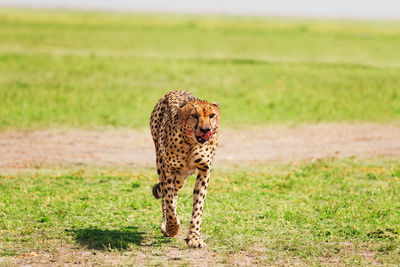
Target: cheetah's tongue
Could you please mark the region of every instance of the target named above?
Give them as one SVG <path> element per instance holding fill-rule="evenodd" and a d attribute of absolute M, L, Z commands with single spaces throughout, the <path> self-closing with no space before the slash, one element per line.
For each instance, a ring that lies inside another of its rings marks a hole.
<path fill-rule="evenodd" d="M 201 139 L 208 140 L 211 136 L 212 135 L 211 131 L 209 131 L 201 137 L 203 138 Z"/>

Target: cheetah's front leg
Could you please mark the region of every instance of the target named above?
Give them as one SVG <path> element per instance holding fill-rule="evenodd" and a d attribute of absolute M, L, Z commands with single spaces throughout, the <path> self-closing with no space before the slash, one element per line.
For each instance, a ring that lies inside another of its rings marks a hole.
<path fill-rule="evenodd" d="M 210 174 L 208 170 L 207 171 L 199 170 L 199 174 L 198 174 L 195 186 L 193 193 L 193 208 L 192 217 L 190 223 L 190 229 L 186 241 L 189 247 L 197 248 L 201 248 L 206 246 L 206 245 L 201 236 L 202 210 L 203 212 L 204 202 L 207 194 L 207 190 L 209 179 Z"/>

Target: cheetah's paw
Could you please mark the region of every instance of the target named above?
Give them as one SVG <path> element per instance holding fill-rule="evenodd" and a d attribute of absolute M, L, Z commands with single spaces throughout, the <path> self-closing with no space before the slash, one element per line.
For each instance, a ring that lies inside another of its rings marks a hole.
<path fill-rule="evenodd" d="M 164 235 L 166 237 L 172 237 L 178 234 L 180 226 L 180 222 L 179 217 L 178 218 L 177 216 L 175 221 L 171 221 L 163 220 L 161 227 L 161 231 Z"/>
<path fill-rule="evenodd" d="M 176 223 L 168 223 L 167 221 L 166 228 L 166 233 L 167 235 L 165 236 L 171 237 L 176 236 L 178 234 L 180 226 L 180 224 Z"/>
<path fill-rule="evenodd" d="M 191 232 L 191 234 L 190 232 L 185 240 L 187 243 L 189 247 L 194 248 L 205 248 L 206 246 L 206 245 L 202 238 L 199 234 Z"/>

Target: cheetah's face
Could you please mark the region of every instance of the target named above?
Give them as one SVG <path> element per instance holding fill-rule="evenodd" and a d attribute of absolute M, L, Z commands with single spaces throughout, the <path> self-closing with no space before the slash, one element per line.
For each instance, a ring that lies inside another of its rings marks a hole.
<path fill-rule="evenodd" d="M 182 108 L 178 110 L 179 117 L 180 117 L 184 127 L 186 135 L 198 142 L 198 143 L 203 144 L 207 143 L 208 141 L 217 130 L 219 125 L 219 107 L 217 103 L 212 104 L 206 101 L 199 100 L 195 100 L 187 104 Z"/>

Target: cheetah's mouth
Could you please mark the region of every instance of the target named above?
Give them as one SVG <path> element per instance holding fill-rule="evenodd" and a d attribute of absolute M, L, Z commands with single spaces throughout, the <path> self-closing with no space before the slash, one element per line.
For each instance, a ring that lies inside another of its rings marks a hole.
<path fill-rule="evenodd" d="M 195 137 L 198 143 L 204 144 L 205 143 L 209 140 L 212 135 L 212 132 L 210 131 L 201 136 L 196 135 Z"/>

